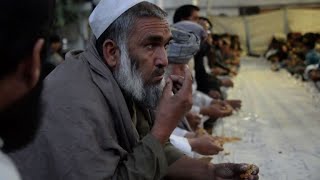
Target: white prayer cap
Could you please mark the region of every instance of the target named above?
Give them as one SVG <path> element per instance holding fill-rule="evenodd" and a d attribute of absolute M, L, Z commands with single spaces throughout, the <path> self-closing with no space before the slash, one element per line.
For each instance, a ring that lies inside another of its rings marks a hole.
<path fill-rule="evenodd" d="M 98 39 L 105 30 L 120 16 L 126 11 L 135 5 L 143 1 L 141 0 L 101 0 L 97 6 L 95 8 L 91 14 L 89 18 L 89 24 L 95 37 Z"/>
<path fill-rule="evenodd" d="M 309 80 L 310 78 L 309 77 L 309 73 L 314 70 L 317 70 L 319 68 L 320 64 L 310 64 L 312 65 L 308 65 L 305 70 L 303 75 L 304 77 L 304 79 Z"/>

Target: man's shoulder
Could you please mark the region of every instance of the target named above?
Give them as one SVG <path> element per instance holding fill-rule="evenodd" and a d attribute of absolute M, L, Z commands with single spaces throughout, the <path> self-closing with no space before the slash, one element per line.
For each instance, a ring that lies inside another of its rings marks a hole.
<path fill-rule="evenodd" d="M 90 102 L 90 98 L 95 100 L 102 97 L 101 91 L 94 81 L 92 76 L 94 72 L 90 69 L 90 65 L 86 61 L 85 59 L 81 58 L 82 54 L 80 53 L 75 55 L 79 57 L 67 58 L 66 56 L 66 61 L 56 67 L 54 71 L 49 74 L 44 81 L 44 85 L 42 93 L 42 99 L 48 102 L 51 99 L 57 103 L 56 101 L 67 102 L 70 104 L 72 99 L 78 101 L 76 102 L 85 101 Z"/>

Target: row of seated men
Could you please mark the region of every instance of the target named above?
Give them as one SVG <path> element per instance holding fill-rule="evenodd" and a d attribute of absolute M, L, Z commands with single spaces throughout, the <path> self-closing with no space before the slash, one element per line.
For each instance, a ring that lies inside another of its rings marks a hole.
<path fill-rule="evenodd" d="M 320 81 L 320 33 L 311 33 L 313 32 L 303 34 L 296 32 L 291 32 L 293 33 L 288 33 L 286 37 L 282 37 L 279 35 L 273 37 L 267 50 L 265 54 L 265 57 L 272 62 L 272 69 L 276 71 L 282 68 L 287 70 L 288 72 L 304 81 L 309 81 L 317 83 Z"/>
<path fill-rule="evenodd" d="M 186 117 L 173 132 L 170 138 L 171 143 L 191 157 L 201 157 L 201 155 L 214 155 L 223 150 L 223 137 L 212 136 L 212 131 L 215 121 L 220 118 L 231 116 L 234 110 L 241 108 L 241 100 L 231 100 L 227 98 L 227 89 L 233 87 L 232 77 L 236 76 L 240 67 L 240 62 L 241 46 L 237 35 L 222 34 L 220 35 L 211 33 L 212 29 L 212 24 L 208 18 L 204 17 L 197 18 L 197 14 L 192 12 L 190 17 L 183 17 L 179 12 L 191 8 L 187 6 L 180 7 L 176 12 L 174 19 L 174 23 L 172 27 L 196 34 L 201 41 L 199 51 L 186 62 L 193 71 L 195 79 L 193 85 L 193 105 L 191 111 L 187 113 Z M 173 61 L 168 51 L 169 61 Z"/>

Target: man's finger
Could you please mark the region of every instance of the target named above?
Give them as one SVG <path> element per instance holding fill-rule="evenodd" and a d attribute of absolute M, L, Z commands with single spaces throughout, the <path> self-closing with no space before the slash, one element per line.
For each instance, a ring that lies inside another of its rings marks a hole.
<path fill-rule="evenodd" d="M 215 164 L 215 170 L 216 176 L 223 178 L 231 178 L 236 177 L 234 176 L 238 174 L 235 170 L 235 169 L 238 164 L 228 163 L 222 163 L 220 164 Z"/>
<path fill-rule="evenodd" d="M 252 170 L 253 168 L 252 173 L 253 175 L 257 175 L 259 173 L 259 169 L 256 165 L 252 165 Z"/>
<path fill-rule="evenodd" d="M 214 144 L 217 150 L 219 151 L 223 151 L 224 149 L 224 148 L 220 146 L 216 143 L 214 141 Z"/>
<path fill-rule="evenodd" d="M 181 89 L 182 85 L 178 83 L 174 83 L 173 85 L 173 89 L 177 90 L 177 91 Z"/>
<path fill-rule="evenodd" d="M 171 79 L 169 77 L 166 81 L 165 87 L 164 87 L 162 96 L 166 97 L 168 96 L 172 96 L 173 94 L 172 95 L 173 91 L 173 83 Z"/>
<path fill-rule="evenodd" d="M 184 77 L 183 76 L 175 75 L 170 75 L 170 79 L 172 80 L 174 84 L 176 83 L 182 85 L 184 81 Z"/>
<path fill-rule="evenodd" d="M 238 164 L 235 166 L 235 170 L 238 172 L 246 172 L 250 167 L 250 165 L 248 164 Z"/>
<path fill-rule="evenodd" d="M 192 75 L 189 69 L 189 68 L 186 67 L 184 70 L 184 79 L 181 89 L 184 92 L 190 92 L 188 91 L 192 92 Z"/>
<path fill-rule="evenodd" d="M 173 94 L 175 94 L 180 90 L 178 88 L 173 87 Z"/>

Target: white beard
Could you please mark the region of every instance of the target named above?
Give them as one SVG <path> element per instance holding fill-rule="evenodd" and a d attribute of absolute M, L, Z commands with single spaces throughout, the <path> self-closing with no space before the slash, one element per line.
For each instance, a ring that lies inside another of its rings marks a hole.
<path fill-rule="evenodd" d="M 145 85 L 141 76 L 141 74 L 137 69 L 137 62 L 133 61 L 129 56 L 128 51 L 125 45 L 120 45 L 119 48 L 121 49 L 120 64 L 115 70 L 113 74 L 115 78 L 119 85 L 126 94 L 133 97 L 134 100 L 142 104 L 148 108 L 155 108 L 157 105 L 162 93 L 165 83 L 164 78 L 159 84 L 153 85 Z"/>

